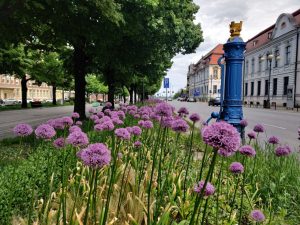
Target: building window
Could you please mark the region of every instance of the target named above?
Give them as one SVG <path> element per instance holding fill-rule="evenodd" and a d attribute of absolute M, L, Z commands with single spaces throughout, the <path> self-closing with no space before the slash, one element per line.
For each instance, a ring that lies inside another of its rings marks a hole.
<path fill-rule="evenodd" d="M 258 41 L 256 40 L 254 41 L 253 42 L 253 46 L 256 46 Z"/>
<path fill-rule="evenodd" d="M 277 78 L 274 78 L 273 81 L 273 95 L 277 95 Z"/>
<path fill-rule="evenodd" d="M 214 67 L 213 72 L 213 77 L 214 79 L 218 79 L 218 68 L 216 67 Z"/>
<path fill-rule="evenodd" d="M 274 56 L 275 56 L 274 60 L 275 59 L 274 67 L 278 67 L 279 61 L 279 49 L 276 49 L 275 52 Z"/>
<path fill-rule="evenodd" d="M 269 32 L 268 35 L 268 39 L 271 39 L 272 33 L 273 32 Z"/>
<path fill-rule="evenodd" d="M 259 56 L 258 61 L 258 71 L 260 72 L 262 68 L 261 69 L 262 65 L 262 56 Z"/>
<path fill-rule="evenodd" d="M 213 94 L 216 94 L 217 92 L 217 85 L 213 85 Z"/>
<path fill-rule="evenodd" d="M 252 58 L 251 63 L 251 68 L 252 76 L 254 74 L 255 66 L 255 60 L 256 59 Z"/>
<path fill-rule="evenodd" d="M 15 79 L 17 80 L 15 81 L 18 86 L 19 83 L 19 79 Z"/>
<path fill-rule="evenodd" d="M 291 47 L 289 44 L 287 47 L 286 45 L 285 54 L 285 63 L 286 65 L 290 64 L 291 49 Z"/>
<path fill-rule="evenodd" d="M 257 96 L 260 96 L 261 92 L 261 81 L 258 81 L 257 86 Z"/>
<path fill-rule="evenodd" d="M 269 89 L 268 80 L 265 80 L 265 95 L 268 95 L 269 91 Z"/>
<path fill-rule="evenodd" d="M 245 87 L 244 94 L 246 96 L 248 96 L 248 83 L 245 83 Z"/>
<path fill-rule="evenodd" d="M 248 74 L 249 70 L 248 72 L 249 67 L 249 63 L 250 62 L 246 61 L 246 66 L 245 71 L 246 69 L 246 74 Z"/>
<path fill-rule="evenodd" d="M 289 81 L 289 77 L 284 77 L 284 84 L 283 91 L 283 95 L 287 95 L 287 90 Z"/>
<path fill-rule="evenodd" d="M 284 22 L 282 22 L 281 25 L 281 29 L 285 28 L 286 27 L 286 23 Z"/>
<path fill-rule="evenodd" d="M 251 94 L 249 95 L 253 96 L 254 94 L 254 82 L 251 82 Z"/>

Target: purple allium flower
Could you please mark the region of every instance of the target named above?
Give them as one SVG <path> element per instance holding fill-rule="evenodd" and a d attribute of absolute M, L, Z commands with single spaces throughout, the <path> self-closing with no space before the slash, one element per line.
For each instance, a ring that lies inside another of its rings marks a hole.
<path fill-rule="evenodd" d="M 115 134 L 118 138 L 126 140 L 129 140 L 130 138 L 130 134 L 126 128 L 119 128 L 115 130 Z"/>
<path fill-rule="evenodd" d="M 99 112 L 98 111 L 96 115 L 100 118 L 102 118 L 104 115 L 104 113 L 100 111 Z"/>
<path fill-rule="evenodd" d="M 238 148 L 240 145 L 240 135 L 236 128 L 229 124 L 223 121 L 219 122 L 217 122 L 212 124 L 208 126 L 203 127 L 202 132 L 202 136 L 205 143 L 217 149 L 223 153 L 222 155 L 231 155 L 235 152 L 236 152 Z"/>
<path fill-rule="evenodd" d="M 171 128 L 173 123 L 174 119 L 171 115 L 170 117 L 162 117 L 162 120 L 160 121 L 162 126 L 164 127 Z"/>
<path fill-rule="evenodd" d="M 70 134 L 71 133 L 77 131 L 82 131 L 80 127 L 76 126 L 71 126 L 69 129 Z"/>
<path fill-rule="evenodd" d="M 185 116 L 189 114 L 189 112 L 186 107 L 181 107 L 178 111 L 179 116 Z"/>
<path fill-rule="evenodd" d="M 119 151 L 117 155 L 118 159 L 121 159 L 123 156 L 124 155 L 120 152 Z"/>
<path fill-rule="evenodd" d="M 139 119 L 140 117 L 140 115 L 139 114 L 135 114 L 134 117 L 135 119 Z"/>
<path fill-rule="evenodd" d="M 104 112 L 105 115 L 110 115 L 111 111 L 110 109 L 105 109 Z"/>
<path fill-rule="evenodd" d="M 125 113 L 122 111 L 117 111 L 117 115 L 119 116 L 119 119 L 124 120 L 125 118 Z"/>
<path fill-rule="evenodd" d="M 65 116 L 67 117 L 62 117 L 62 121 L 65 127 L 66 126 L 71 126 L 73 123 L 73 121 L 71 117 Z"/>
<path fill-rule="evenodd" d="M 17 125 L 16 125 L 13 130 L 13 131 L 15 135 L 23 137 L 31 135 L 33 131 L 32 127 L 29 124 L 21 123 Z"/>
<path fill-rule="evenodd" d="M 204 196 L 208 196 L 213 195 L 215 191 L 215 187 L 209 182 L 208 181 L 204 192 Z M 200 194 L 202 189 L 203 189 L 205 182 L 206 181 L 201 180 L 203 181 L 201 181 L 197 184 L 194 187 L 194 192 L 198 193 L 199 194 Z"/>
<path fill-rule="evenodd" d="M 125 123 L 124 122 L 118 118 L 112 118 L 112 120 L 113 124 L 117 125 L 121 125 Z"/>
<path fill-rule="evenodd" d="M 95 169 L 99 169 L 110 163 L 111 159 L 111 154 L 107 147 L 104 144 L 100 143 L 94 143 L 96 144 L 91 144 L 86 148 L 81 151 L 79 155 L 78 153 L 77 155 L 82 161 L 84 165 L 91 167 Z"/>
<path fill-rule="evenodd" d="M 113 107 L 112 106 L 112 103 L 110 102 L 106 102 L 105 106 L 109 108 Z"/>
<path fill-rule="evenodd" d="M 92 114 L 89 118 L 94 121 L 100 118 L 98 116 L 93 114 L 93 116 Z"/>
<path fill-rule="evenodd" d="M 73 112 L 71 116 L 72 118 L 76 119 L 80 118 L 80 117 L 79 113 L 75 112 Z"/>
<path fill-rule="evenodd" d="M 56 135 L 56 133 L 53 127 L 47 124 L 42 124 L 40 125 L 36 128 L 35 133 L 37 137 L 37 138 L 46 139 L 50 139 Z"/>
<path fill-rule="evenodd" d="M 268 140 L 268 143 L 272 144 L 276 145 L 274 144 L 279 144 L 279 138 L 275 136 L 271 136 Z"/>
<path fill-rule="evenodd" d="M 150 114 L 150 118 L 154 120 L 159 121 L 160 117 L 161 116 L 156 115 L 155 112 L 153 112 Z"/>
<path fill-rule="evenodd" d="M 243 155 L 247 156 L 252 157 L 256 155 L 256 151 L 255 150 L 252 146 L 248 145 L 245 145 L 239 148 L 239 152 Z"/>
<path fill-rule="evenodd" d="M 92 114 L 96 113 L 96 110 L 94 108 L 90 108 L 89 111 L 90 114 Z"/>
<path fill-rule="evenodd" d="M 229 168 L 230 172 L 234 173 L 235 174 L 239 174 L 244 172 L 244 167 L 241 163 L 237 162 L 233 162 L 233 164 L 232 162 Z"/>
<path fill-rule="evenodd" d="M 189 127 L 186 121 L 182 119 L 176 119 L 178 120 L 174 120 L 172 123 L 171 127 L 173 131 L 178 132 L 187 132 L 189 128 Z"/>
<path fill-rule="evenodd" d="M 240 125 L 243 127 L 247 127 L 248 125 L 248 123 L 246 119 L 242 119 L 240 122 Z"/>
<path fill-rule="evenodd" d="M 127 131 L 130 133 L 132 133 L 132 127 L 126 127 Z"/>
<path fill-rule="evenodd" d="M 247 134 L 247 135 L 250 140 L 252 139 L 256 139 L 256 135 L 254 131 L 252 131 Z"/>
<path fill-rule="evenodd" d="M 200 116 L 196 113 L 194 113 L 190 115 L 189 119 L 195 123 L 199 121 L 200 121 Z"/>
<path fill-rule="evenodd" d="M 65 128 L 65 124 L 64 123 L 63 118 L 59 118 L 55 119 L 52 126 L 56 129 L 61 130 L 63 130 Z"/>
<path fill-rule="evenodd" d="M 82 125 L 82 121 L 76 121 L 75 125 L 76 123 L 76 125 L 81 126 Z"/>
<path fill-rule="evenodd" d="M 148 120 L 142 122 L 144 123 L 141 125 L 142 128 L 149 129 L 153 128 L 153 124 L 152 121 Z"/>
<path fill-rule="evenodd" d="M 84 132 L 80 131 L 75 131 L 71 133 L 70 133 L 66 140 L 67 140 L 67 143 L 72 145 L 76 147 L 81 147 L 86 146 L 89 142 L 87 135 Z"/>
<path fill-rule="evenodd" d="M 257 222 L 261 222 L 265 220 L 265 217 L 263 213 L 259 210 L 253 210 L 250 214 L 250 216 L 253 220 Z"/>
<path fill-rule="evenodd" d="M 289 155 L 292 151 L 290 147 L 286 145 L 287 146 L 280 146 L 276 148 L 275 152 L 276 156 L 280 157 Z"/>
<path fill-rule="evenodd" d="M 55 119 L 50 119 L 45 123 L 47 124 L 53 127 L 54 127 L 55 121 Z"/>
<path fill-rule="evenodd" d="M 137 126 L 133 126 L 132 129 L 131 134 L 132 134 L 136 136 L 140 136 L 142 132 L 141 128 Z"/>
<path fill-rule="evenodd" d="M 65 145 L 65 139 L 61 137 L 62 138 L 56 138 L 58 139 L 54 140 L 53 145 L 54 147 L 59 149 L 64 147 Z"/>
<path fill-rule="evenodd" d="M 264 125 L 258 124 L 256 126 L 255 124 L 253 131 L 254 129 L 254 132 L 258 133 L 266 131 L 264 130 L 266 129 L 262 126 Z"/>
<path fill-rule="evenodd" d="M 149 120 L 150 119 L 149 115 L 145 114 L 144 114 L 140 117 L 144 120 Z"/>
<path fill-rule="evenodd" d="M 158 103 L 154 109 L 155 114 L 158 116 L 163 116 L 167 117 L 172 116 L 172 108 L 169 104 L 165 103 L 159 103 L 159 105 Z"/>
<path fill-rule="evenodd" d="M 105 121 L 100 125 L 102 125 L 102 129 L 105 130 L 109 130 L 110 131 L 114 129 L 114 125 L 113 122 L 108 120 L 109 121 Z"/>
<path fill-rule="evenodd" d="M 134 141 L 134 147 L 138 148 L 142 146 L 142 143 L 140 141 L 136 141 L 135 143 Z"/>

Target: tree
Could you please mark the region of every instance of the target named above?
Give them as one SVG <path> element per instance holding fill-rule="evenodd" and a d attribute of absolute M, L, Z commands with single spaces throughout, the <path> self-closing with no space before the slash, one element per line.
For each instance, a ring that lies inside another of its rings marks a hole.
<path fill-rule="evenodd" d="M 96 99 L 98 99 L 98 94 L 102 93 L 103 94 L 108 92 L 108 88 L 101 82 L 100 83 L 99 77 L 98 77 L 94 74 L 88 74 L 90 75 L 86 76 L 86 82 L 87 84 L 86 89 L 86 93 L 87 91 L 88 95 L 90 94 L 94 94 L 96 95 Z"/>

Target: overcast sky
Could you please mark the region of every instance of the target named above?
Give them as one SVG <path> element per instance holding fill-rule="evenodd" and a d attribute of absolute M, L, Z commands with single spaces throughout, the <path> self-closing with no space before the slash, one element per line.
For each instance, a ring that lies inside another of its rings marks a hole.
<path fill-rule="evenodd" d="M 180 54 L 173 58 L 173 64 L 168 72 L 168 76 L 170 79 L 171 90 L 175 92 L 181 88 L 186 87 L 186 76 L 189 63 L 195 63 L 204 55 L 219 43 L 225 43 L 229 36 L 229 25 L 231 21 L 237 21 L 235 22 L 243 21 L 241 36 L 245 42 L 246 41 L 268 27 L 275 23 L 279 15 L 283 13 L 292 13 L 300 8 L 300 0 L 253 0 L 249 1 L 237 0 L 194 0 L 195 3 L 201 7 L 196 15 L 195 23 L 200 23 L 202 28 L 204 40 L 196 50 L 196 53 L 187 55 L 182 55 Z M 162 87 L 159 93 L 162 93 Z"/>

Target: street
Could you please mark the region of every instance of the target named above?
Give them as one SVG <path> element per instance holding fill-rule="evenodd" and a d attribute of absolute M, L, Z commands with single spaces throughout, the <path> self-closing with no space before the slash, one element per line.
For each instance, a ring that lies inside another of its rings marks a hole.
<path fill-rule="evenodd" d="M 255 108 L 251 108 L 243 107 L 244 118 L 248 121 L 249 126 L 246 129 L 246 133 L 252 130 L 255 125 L 259 123 L 265 127 L 267 137 L 273 136 L 277 136 L 282 144 L 288 144 L 294 148 L 298 148 L 299 144 L 298 135 L 297 131 L 300 126 L 300 112 L 295 112 L 284 110 L 278 110 Z M 187 108 L 190 113 L 199 113 L 199 114 L 203 120 L 207 120 L 210 116 L 211 112 L 215 111 L 217 112 L 219 111 L 219 107 L 208 106 L 208 103 L 198 102 L 194 103 L 188 102 L 181 102 L 174 100 L 169 103 L 174 106 L 177 110 L 183 106 Z M 264 139 L 267 140 L 267 138 Z"/>

